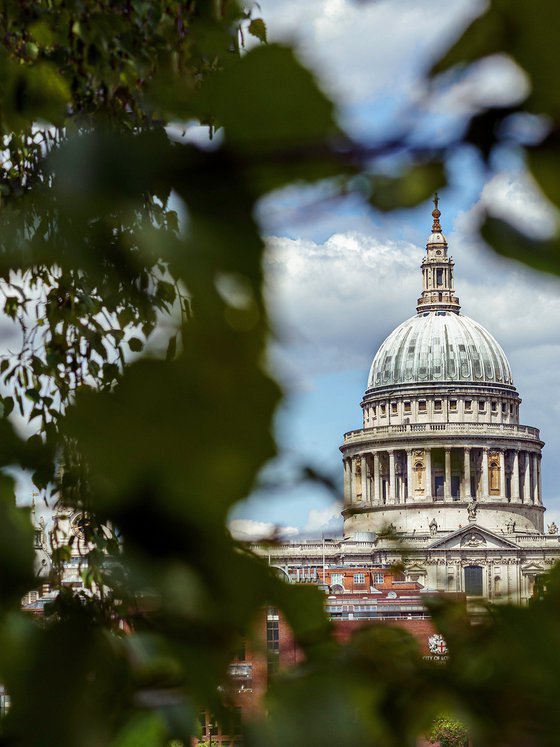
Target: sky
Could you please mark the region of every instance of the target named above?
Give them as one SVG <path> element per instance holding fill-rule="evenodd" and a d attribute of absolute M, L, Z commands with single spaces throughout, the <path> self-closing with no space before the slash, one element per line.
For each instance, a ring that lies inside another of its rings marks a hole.
<path fill-rule="evenodd" d="M 379 345 L 396 326 L 413 314 L 421 286 L 420 264 L 431 227 L 432 203 L 383 215 L 368 208 L 357 198 L 333 201 L 327 188 L 294 186 L 270 196 L 260 204 L 259 219 L 268 244 L 265 266 L 267 296 L 275 334 L 268 365 L 288 393 L 276 420 L 276 434 L 284 455 L 263 472 L 260 488 L 233 512 L 230 525 L 237 537 L 262 537 L 278 526 L 287 538 L 341 534 L 342 469 L 339 448 L 344 432 L 361 426 L 361 403 L 369 368 Z M 440 144 L 457 132 L 466 115 L 488 101 L 505 104 L 524 98 L 529 84 L 523 72 L 503 56 L 490 59 L 461 79 L 453 79 L 435 93 L 422 81 L 425 70 L 485 5 L 475 0 L 410 0 L 367 2 L 339 0 L 260 0 L 270 40 L 294 42 L 300 56 L 339 105 L 341 123 L 360 141 L 373 144 L 386 129 L 411 122 L 419 138 Z M 520 422 L 540 428 L 546 445 L 543 454 L 543 498 L 548 510 L 544 522 L 560 521 L 560 434 L 557 427 L 560 405 L 556 392 L 556 368 L 560 360 L 560 281 L 493 254 L 475 235 L 483 207 L 510 220 L 522 230 L 546 234 L 554 229 L 559 218 L 525 172 L 515 148 L 497 154 L 489 174 L 467 147 L 449 163 L 447 187 L 440 192 L 441 223 L 455 261 L 455 285 L 464 313 L 486 326 L 506 351 L 521 398 Z M 295 479 L 304 465 L 332 479 L 335 489 Z"/>

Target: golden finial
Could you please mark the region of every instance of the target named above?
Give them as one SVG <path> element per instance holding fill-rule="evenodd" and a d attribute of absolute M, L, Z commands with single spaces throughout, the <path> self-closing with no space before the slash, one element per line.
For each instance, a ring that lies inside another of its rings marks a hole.
<path fill-rule="evenodd" d="M 441 213 L 438 208 L 439 201 L 439 197 L 437 191 L 434 194 L 434 200 L 433 200 L 435 208 L 432 212 L 433 220 L 432 233 L 441 232 L 442 230 L 441 225 L 439 220 Z"/>

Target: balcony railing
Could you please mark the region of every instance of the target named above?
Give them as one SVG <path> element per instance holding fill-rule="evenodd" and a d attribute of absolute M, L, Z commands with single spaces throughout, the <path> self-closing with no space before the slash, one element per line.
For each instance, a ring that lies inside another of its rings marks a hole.
<path fill-rule="evenodd" d="M 444 423 L 422 423 L 390 425 L 353 430 L 346 433 L 344 437 L 345 444 L 372 439 L 381 439 L 387 436 L 409 434 L 413 436 L 417 433 L 428 434 L 432 433 L 439 435 L 493 435 L 519 439 L 538 440 L 540 436 L 539 429 L 527 425 L 488 423 L 461 423 L 448 422 Z"/>

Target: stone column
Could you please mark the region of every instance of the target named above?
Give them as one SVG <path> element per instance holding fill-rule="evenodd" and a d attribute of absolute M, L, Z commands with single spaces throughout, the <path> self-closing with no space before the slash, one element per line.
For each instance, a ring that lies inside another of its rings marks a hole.
<path fill-rule="evenodd" d="M 351 461 L 347 458 L 343 458 L 344 480 L 344 500 L 345 504 L 350 504 L 351 500 L 351 478 L 350 469 Z"/>
<path fill-rule="evenodd" d="M 431 457 L 431 452 L 429 448 L 425 448 L 425 497 L 428 501 L 433 499 L 432 493 L 433 491 L 432 484 Z"/>
<path fill-rule="evenodd" d="M 464 459 L 463 482 L 463 500 L 471 500 L 472 496 L 471 491 L 471 478 L 470 455 L 470 447 L 464 447 Z"/>
<path fill-rule="evenodd" d="M 531 503 L 530 471 L 530 456 L 529 452 L 524 452 L 524 469 L 523 492 L 523 503 Z"/>
<path fill-rule="evenodd" d="M 357 462 L 357 457 L 352 457 L 350 461 L 350 502 L 355 503 L 357 499 L 357 482 L 356 478 Z"/>
<path fill-rule="evenodd" d="M 395 504 L 395 457 L 394 450 L 388 450 L 389 458 L 389 486 L 388 503 Z"/>
<path fill-rule="evenodd" d="M 506 486 L 505 463 L 505 449 L 500 449 L 499 453 L 500 475 L 500 499 L 504 502 L 506 499 Z"/>
<path fill-rule="evenodd" d="M 538 479 L 538 458 L 537 454 L 531 454 L 532 465 L 532 489 L 531 494 L 533 503 L 537 504 L 539 502 Z"/>
<path fill-rule="evenodd" d="M 413 492 L 413 484 L 412 461 L 412 449 L 406 449 L 406 464 L 407 484 L 406 501 L 412 500 Z"/>
<path fill-rule="evenodd" d="M 445 466 L 444 489 L 444 501 L 451 501 L 451 450 L 448 446 L 445 449 Z"/>
<path fill-rule="evenodd" d="M 361 494 L 362 502 L 366 503 L 367 499 L 367 468 L 366 455 L 362 453 L 361 458 Z"/>
<path fill-rule="evenodd" d="M 516 448 L 513 452 L 512 470 L 511 477 L 511 501 L 518 503 L 521 501 L 520 494 L 519 469 L 519 452 Z"/>
<path fill-rule="evenodd" d="M 485 446 L 482 450 L 481 479 L 480 488 L 480 498 L 483 500 L 489 498 L 489 479 L 488 456 L 488 450 Z"/>
<path fill-rule="evenodd" d="M 531 494 L 530 492 L 531 499 L 531 503 L 536 503 L 537 501 L 537 455 L 532 453 L 528 456 L 531 461 Z"/>
<path fill-rule="evenodd" d="M 379 457 L 378 452 L 374 452 L 373 455 L 373 503 L 378 506 L 381 502 L 381 494 L 379 480 L 380 480 L 379 469 Z"/>
<path fill-rule="evenodd" d="M 541 471 L 541 454 L 536 455 L 537 471 L 537 490 L 536 503 L 542 506 L 542 494 Z"/>

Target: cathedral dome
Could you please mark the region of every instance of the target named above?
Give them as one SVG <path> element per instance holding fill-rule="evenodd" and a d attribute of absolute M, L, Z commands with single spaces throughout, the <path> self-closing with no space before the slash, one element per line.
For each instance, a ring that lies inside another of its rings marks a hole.
<path fill-rule="evenodd" d="M 405 321 L 390 334 L 382 344 L 373 360 L 368 379 L 368 389 L 399 385 L 406 385 L 439 382 L 469 383 L 513 386 L 512 373 L 504 351 L 495 339 L 484 327 L 468 317 L 449 311 L 425 311 Z"/>

